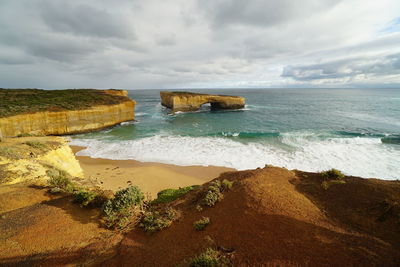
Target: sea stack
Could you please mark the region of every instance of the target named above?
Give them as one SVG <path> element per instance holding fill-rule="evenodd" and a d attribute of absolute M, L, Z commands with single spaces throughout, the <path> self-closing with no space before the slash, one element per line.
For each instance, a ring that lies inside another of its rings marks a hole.
<path fill-rule="evenodd" d="M 161 104 L 166 107 L 169 108 L 174 112 L 181 111 L 195 111 L 199 109 L 203 104 L 210 103 L 212 109 L 239 109 L 244 108 L 245 104 L 245 97 L 236 96 L 220 95 L 205 94 L 186 92 L 173 92 L 161 91 L 160 94 L 161 100 Z"/>

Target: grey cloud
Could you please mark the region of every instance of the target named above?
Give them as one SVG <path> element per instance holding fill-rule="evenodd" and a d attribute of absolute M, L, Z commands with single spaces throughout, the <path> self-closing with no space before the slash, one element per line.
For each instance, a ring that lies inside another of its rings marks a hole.
<path fill-rule="evenodd" d="M 160 37 L 156 39 L 156 43 L 161 46 L 173 46 L 177 44 L 177 41 L 175 35 L 168 35 L 170 36 L 166 36 Z"/>
<path fill-rule="evenodd" d="M 113 14 L 106 10 L 82 4 L 83 5 L 71 5 L 68 0 L 64 2 L 56 1 L 46 1 L 40 8 L 41 16 L 48 27 L 57 32 L 67 32 L 78 35 L 105 38 L 130 38 L 134 37 L 133 28 L 130 24 L 117 14 Z"/>
<path fill-rule="evenodd" d="M 295 86 L 339 79 L 338 85 L 344 85 L 347 78 L 363 75 L 370 77 L 366 83 L 383 82 L 400 83 L 398 66 L 400 33 L 382 34 L 375 25 L 383 25 L 399 14 L 394 12 L 400 5 L 397 0 L 389 0 L 360 7 L 360 12 L 356 14 L 352 9 L 359 4 L 358 0 L 341 1 L 337 0 L 318 1 L 314 0 L 295 1 L 289 0 L 276 1 L 270 0 L 174 0 L 161 2 L 157 0 L 140 1 L 136 0 L 68 0 L 5 0 L 0 2 L 0 80 L 9 87 L 53 87 L 146 88 L 187 87 L 193 85 L 212 87 L 222 85 L 226 87 L 279 86 Z M 378 57 L 367 56 L 372 54 L 393 55 Z M 383 6 L 378 13 L 375 7 Z M 393 75 L 388 79 L 382 79 L 387 75 Z"/>
<path fill-rule="evenodd" d="M 198 0 L 198 6 L 203 10 L 205 15 L 211 18 L 213 26 L 218 27 L 230 25 L 249 25 L 266 27 L 275 25 L 287 21 L 291 21 L 295 18 L 314 14 L 321 10 L 331 8 L 341 0 L 329 0 L 325 1 L 305 0 L 301 1 L 283 0 L 278 1 L 252 0 L 247 1 L 239 0 Z"/>
<path fill-rule="evenodd" d="M 97 46 L 93 43 L 87 41 L 58 37 L 53 37 L 53 38 L 42 40 L 32 40 L 25 48 L 31 55 L 42 58 L 64 62 L 68 62 L 70 63 L 78 61 L 86 57 L 90 54 L 101 50 L 103 48 L 101 46 Z"/>
<path fill-rule="evenodd" d="M 360 75 L 374 76 L 400 74 L 400 53 L 385 56 L 363 57 L 333 61 L 320 64 L 293 66 L 287 66 L 284 68 L 281 76 L 292 78 L 299 81 L 322 80 L 326 79 L 351 78 Z"/>

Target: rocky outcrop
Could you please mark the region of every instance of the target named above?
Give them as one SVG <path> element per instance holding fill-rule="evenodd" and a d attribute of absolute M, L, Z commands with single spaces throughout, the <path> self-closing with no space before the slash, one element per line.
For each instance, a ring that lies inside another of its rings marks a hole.
<path fill-rule="evenodd" d="M 106 105 L 97 105 L 86 109 L 54 111 L 45 111 L 23 114 L 0 118 L 0 128 L 4 137 L 10 137 L 27 134 L 36 135 L 62 135 L 80 133 L 98 130 L 118 124 L 125 121 L 130 121 L 134 119 L 134 109 L 136 102 L 127 97 L 127 91 L 117 90 L 103 90 L 108 94 L 119 96 L 125 96 L 118 104 Z"/>
<path fill-rule="evenodd" d="M 84 178 L 83 172 L 78 161 L 65 139 L 60 137 L 25 137 L 21 138 L 10 138 L 0 144 L 0 184 L 11 184 L 28 181 L 44 181 L 49 179 L 47 171 L 53 168 L 64 171 L 73 177 Z"/>
<path fill-rule="evenodd" d="M 184 92 L 169 92 L 161 91 L 160 94 L 161 100 L 161 104 L 166 107 L 172 109 L 173 112 L 180 111 L 195 111 L 199 109 L 203 104 L 210 103 L 213 110 L 214 109 L 239 109 L 244 108 L 245 104 L 245 97 L 236 96 L 218 95 L 204 94 Z"/>

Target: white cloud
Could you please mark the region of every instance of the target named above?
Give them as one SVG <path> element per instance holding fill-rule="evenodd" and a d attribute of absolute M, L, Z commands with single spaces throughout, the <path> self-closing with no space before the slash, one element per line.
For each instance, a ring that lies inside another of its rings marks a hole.
<path fill-rule="evenodd" d="M 40 0 L 5 0 L 0 3 L 0 87 L 76 88 L 80 87 L 115 88 L 239 87 L 326 86 L 345 86 L 400 85 L 399 71 L 396 59 L 399 54 L 400 29 L 397 22 L 400 2 L 395 0 L 369 1 L 354 0 L 342 1 L 336 0 L 324 1 L 308 0 L 299 2 L 293 1 L 190 0 L 158 1 L 120 0 L 116 1 L 94 0 L 82 1 Z"/>

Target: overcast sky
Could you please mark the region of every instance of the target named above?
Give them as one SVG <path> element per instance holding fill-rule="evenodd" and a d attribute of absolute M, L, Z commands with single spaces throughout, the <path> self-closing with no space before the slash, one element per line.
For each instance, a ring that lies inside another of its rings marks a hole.
<path fill-rule="evenodd" d="M 159 89 L 168 88 L 297 87 L 400 87 L 400 0 L 304 0 L 300 1 L 288 0 L 142 0 L 87 0 L 83 1 L 67 0 L 0 0 L 0 88 L 152 88 Z"/>

